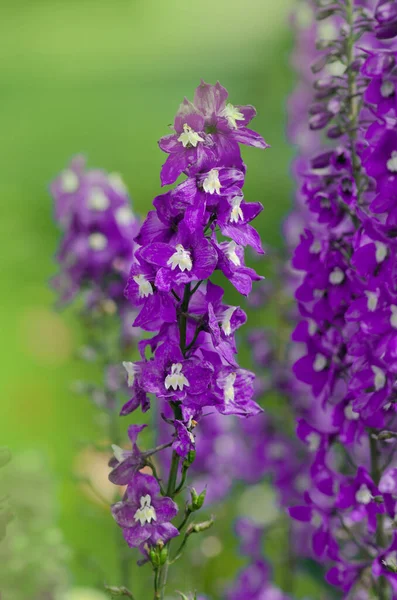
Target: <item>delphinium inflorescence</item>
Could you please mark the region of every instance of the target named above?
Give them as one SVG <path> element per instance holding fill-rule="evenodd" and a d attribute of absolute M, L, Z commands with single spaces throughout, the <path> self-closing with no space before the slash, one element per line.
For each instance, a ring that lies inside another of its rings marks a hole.
<path fill-rule="evenodd" d="M 202 82 L 196 90 L 193 103 L 186 99 L 181 104 L 174 122 L 174 133 L 161 139 L 158 145 L 169 155 L 161 171 L 162 185 L 173 184 L 182 173 L 187 177 L 179 185 L 154 199 L 154 210 L 149 212 L 136 238 L 139 247 L 135 253 L 125 296 L 140 310 L 133 324 L 156 335 L 139 343 L 141 361 L 124 363 L 132 396 L 122 410 L 123 416 L 140 407 L 145 413 L 150 407 L 149 394 L 156 396 L 158 405 L 154 410 L 161 414 L 168 427 L 168 434 L 159 447 L 142 453 L 137 446 L 137 437 L 143 426 L 131 425 L 129 429 L 132 451 L 120 450 L 116 452 L 110 479 L 116 484 L 128 485 L 123 500 L 113 506 L 113 514 L 130 547 L 138 547 L 143 554 L 142 562 L 151 562 L 154 572 L 154 599 L 164 598 L 169 565 L 177 559 L 190 536 L 208 528 L 213 522 L 189 523 L 189 516 L 203 505 L 205 494 L 190 490 L 190 498 L 177 523 L 171 523 L 179 511 L 174 499 L 185 489 L 189 469 L 195 458 L 195 431 L 200 431 L 201 423 L 212 418 L 212 414 L 248 416 L 259 414 L 260 409 L 254 400 L 253 373 L 240 367 L 236 361 L 235 331 L 247 321 L 243 309 L 224 303 L 224 289 L 210 281 L 216 270 L 220 271 L 242 295 L 248 295 L 254 282 L 262 278 L 244 263 L 244 247 L 249 245 L 261 254 L 262 248 L 259 235 L 249 223 L 262 211 L 261 203 L 245 203 L 242 191 L 246 169 L 241 157 L 239 142 L 263 149 L 268 146 L 261 137 L 246 126 L 256 114 L 253 106 L 235 106 L 227 102 L 227 92 L 219 83 L 212 85 Z M 171 451 L 168 474 L 157 472 L 156 453 Z M 179 549 L 170 550 L 170 541 L 180 535 Z M 151 467 L 152 474 L 140 472 L 145 465 Z"/>
<path fill-rule="evenodd" d="M 108 458 L 109 448 L 106 440 L 112 439 L 115 444 L 119 444 L 118 406 L 124 401 L 127 388 L 125 384 L 124 371 L 120 363 L 127 348 L 136 347 L 131 324 L 133 310 L 123 295 L 135 246 L 134 238 L 139 228 L 139 221 L 133 212 L 127 188 L 118 174 L 96 169 L 87 169 L 84 157 L 76 156 L 51 184 L 50 189 L 54 202 L 54 217 L 63 234 L 56 257 L 59 270 L 51 283 L 58 295 L 57 304 L 62 309 L 68 304 L 78 316 L 84 346 L 78 352 L 79 359 L 96 364 L 103 383 L 99 384 L 85 381 L 73 383 L 73 391 L 88 397 L 98 409 L 98 421 L 101 426 L 101 431 L 96 442 L 84 443 L 83 452 L 101 451 L 105 465 Z M 121 535 L 117 539 L 119 549 L 121 578 L 126 585 L 128 581 L 128 555 L 125 551 L 124 542 Z M 84 473 L 85 483 L 98 495 L 98 491 Z M 100 497 L 101 501 L 111 502 L 112 500 Z"/>
<path fill-rule="evenodd" d="M 312 401 L 299 409 L 297 434 L 313 454 L 305 502 L 290 509 L 291 516 L 301 522 L 312 537 L 313 550 L 318 560 L 328 567 L 327 581 L 341 589 L 346 598 L 377 598 L 381 600 L 397 597 L 397 538 L 395 534 L 397 487 L 396 453 L 397 423 L 395 415 L 396 388 L 397 292 L 396 267 L 397 100 L 396 3 L 388 0 L 376 3 L 346 1 L 311 4 L 316 20 L 327 23 L 327 39 L 319 37 L 312 67 L 314 79 L 308 126 L 311 132 L 318 132 L 318 141 L 311 142 L 314 153 L 308 160 L 309 149 L 302 144 L 301 158 L 296 167 L 299 184 L 297 222 L 303 223 L 304 230 L 293 255 L 292 266 L 303 275 L 295 293 L 300 316 L 292 339 L 303 346 L 302 357 L 293 365 L 297 378 L 311 387 Z"/>

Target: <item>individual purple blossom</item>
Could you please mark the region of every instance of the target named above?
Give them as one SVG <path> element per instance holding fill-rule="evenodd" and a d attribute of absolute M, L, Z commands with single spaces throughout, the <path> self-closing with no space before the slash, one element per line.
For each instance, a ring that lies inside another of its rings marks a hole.
<path fill-rule="evenodd" d="M 227 91 L 218 83 L 213 86 L 202 81 L 196 90 L 193 103 L 185 98 L 178 111 L 174 123 L 175 133 L 162 138 L 159 143 L 160 148 L 170 155 L 161 170 L 161 179 L 162 185 L 172 184 L 182 172 L 188 169 L 197 171 L 202 170 L 209 161 L 215 166 L 219 165 L 242 168 L 242 163 L 238 144 L 242 143 L 264 149 L 268 146 L 261 136 L 246 127 L 256 113 L 255 109 L 251 106 L 235 106 L 226 102 L 228 95 Z"/>
<path fill-rule="evenodd" d="M 128 436 L 132 445 L 132 450 L 126 450 L 114 445 L 112 447 L 114 455 L 109 461 L 109 465 L 112 469 L 109 475 L 109 480 L 116 485 L 127 485 L 139 470 L 145 466 L 145 460 L 143 454 L 139 449 L 136 442 L 139 434 L 147 425 L 130 425 L 128 429 Z"/>
<path fill-rule="evenodd" d="M 112 505 L 112 513 L 115 520 L 122 529 L 124 537 L 130 547 L 138 547 L 143 544 L 154 545 L 160 540 L 164 543 L 179 534 L 178 530 L 169 522 L 177 515 L 178 507 L 170 498 L 160 496 L 160 487 L 154 476 L 143 474 L 138 472 L 131 478 L 122 501 Z"/>

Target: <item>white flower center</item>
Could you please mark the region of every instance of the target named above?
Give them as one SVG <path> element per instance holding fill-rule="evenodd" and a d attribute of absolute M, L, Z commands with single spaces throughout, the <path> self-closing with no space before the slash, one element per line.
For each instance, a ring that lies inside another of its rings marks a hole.
<path fill-rule="evenodd" d="M 219 195 L 220 193 L 221 184 L 219 178 L 219 171 L 216 169 L 212 169 L 208 172 L 207 177 L 203 180 L 203 188 L 205 192 L 211 194 L 211 195 L 215 193 Z"/>
<path fill-rule="evenodd" d="M 344 412 L 345 418 L 352 421 L 358 420 L 359 418 L 359 414 L 353 410 L 353 409 L 350 403 L 345 407 Z"/>
<path fill-rule="evenodd" d="M 240 120 L 244 120 L 244 115 L 234 106 L 230 103 L 228 103 L 222 111 L 221 116 L 226 118 L 228 122 L 229 126 L 235 129 L 237 128 L 237 124 L 236 121 Z"/>
<path fill-rule="evenodd" d="M 296 477 L 295 482 L 295 486 L 297 490 L 298 491 L 302 493 L 309 488 L 310 485 L 310 481 L 307 475 L 303 474 L 301 474 Z"/>
<path fill-rule="evenodd" d="M 359 489 L 355 494 L 355 498 L 358 503 L 366 505 L 370 503 L 373 499 L 373 497 L 367 485 L 363 484 L 362 484 Z"/>
<path fill-rule="evenodd" d="M 127 188 L 120 174 L 115 172 L 108 175 L 108 179 L 109 183 L 113 189 L 117 192 L 126 194 L 127 192 Z"/>
<path fill-rule="evenodd" d="M 321 244 L 319 240 L 314 240 L 311 245 L 309 251 L 309 252 L 313 254 L 317 254 L 321 252 Z"/>
<path fill-rule="evenodd" d="M 337 285 L 343 282 L 345 275 L 343 271 L 339 268 L 337 267 L 330 273 L 329 278 L 330 283 L 334 285 Z"/>
<path fill-rule="evenodd" d="M 109 207 L 110 203 L 109 199 L 105 194 L 102 189 L 98 188 L 93 188 L 90 192 L 88 200 L 88 206 L 92 209 L 98 211 L 105 211 Z"/>
<path fill-rule="evenodd" d="M 225 380 L 224 385 L 224 400 L 226 404 L 234 401 L 235 394 L 234 385 L 236 378 L 237 373 L 233 372 L 228 375 Z"/>
<path fill-rule="evenodd" d="M 124 449 L 117 445 L 112 444 L 111 447 L 113 451 L 113 453 L 118 462 L 120 463 L 129 455 L 129 451 L 124 450 Z"/>
<path fill-rule="evenodd" d="M 374 382 L 375 390 L 378 391 L 384 387 L 386 383 L 386 377 L 384 371 L 377 366 L 373 365 L 371 368 L 374 374 Z"/>
<path fill-rule="evenodd" d="M 123 206 L 118 208 L 115 212 L 115 218 L 118 224 L 122 226 L 131 224 L 135 220 L 134 215 L 131 210 L 128 206 Z"/>
<path fill-rule="evenodd" d="M 285 450 L 286 450 L 285 446 L 280 442 L 275 442 L 271 444 L 270 443 L 268 450 L 270 457 L 274 459 L 278 459 L 282 458 L 285 454 Z"/>
<path fill-rule="evenodd" d="M 313 452 L 317 451 L 320 445 L 321 439 L 320 435 L 319 434 L 315 432 L 311 432 L 306 438 L 306 442 L 308 443 L 308 447 L 311 452 Z"/>
<path fill-rule="evenodd" d="M 61 187 L 63 192 L 68 193 L 72 193 L 76 192 L 79 186 L 79 179 L 76 173 L 70 169 L 66 169 L 61 176 Z"/>
<path fill-rule="evenodd" d="M 326 366 L 327 362 L 327 360 L 325 356 L 319 353 L 317 353 L 314 360 L 313 367 L 314 371 L 319 372 L 323 370 Z"/>
<path fill-rule="evenodd" d="M 183 387 L 185 386 L 189 387 L 190 386 L 189 382 L 182 372 L 182 363 L 174 363 L 171 367 L 171 373 L 165 377 L 165 387 L 167 390 L 171 387 L 174 391 L 178 389 L 182 391 Z"/>
<path fill-rule="evenodd" d="M 383 558 L 382 562 L 386 568 L 395 573 L 397 572 L 397 551 L 393 551 L 389 553 L 388 553 L 384 559 Z"/>
<path fill-rule="evenodd" d="M 367 297 L 367 307 L 370 312 L 372 312 L 376 310 L 378 302 L 378 296 L 377 292 L 365 291 L 365 293 Z"/>
<path fill-rule="evenodd" d="M 177 140 L 182 143 L 184 148 L 189 145 L 193 147 L 197 146 L 198 142 L 202 142 L 205 140 L 188 125 L 185 123 L 183 126 L 184 131 L 180 135 Z"/>
<path fill-rule="evenodd" d="M 394 82 L 388 81 L 387 80 L 382 83 L 380 91 L 383 98 L 387 98 L 391 96 L 395 93 L 395 87 L 393 83 Z"/>
<path fill-rule="evenodd" d="M 127 383 L 128 387 L 132 387 L 134 383 L 136 373 L 138 372 L 138 369 L 134 363 L 132 362 L 123 361 L 122 364 L 127 373 Z"/>
<path fill-rule="evenodd" d="M 316 512 L 314 512 L 310 521 L 312 526 L 316 528 L 320 527 L 321 526 L 323 521 L 322 520 L 320 515 Z"/>
<path fill-rule="evenodd" d="M 144 274 L 134 275 L 133 278 L 134 282 L 138 285 L 138 296 L 141 298 L 145 298 L 153 294 L 153 290 L 152 285 L 146 278 Z"/>
<path fill-rule="evenodd" d="M 232 223 L 236 223 L 240 220 L 244 220 L 244 216 L 241 207 L 242 197 L 236 196 L 231 201 L 231 208 L 232 206 L 230 217 L 230 222 Z"/>
<path fill-rule="evenodd" d="M 151 498 L 149 494 L 141 497 L 140 500 L 140 506 L 135 513 L 134 519 L 137 523 L 139 521 L 141 526 L 145 525 L 145 523 L 151 523 L 151 521 L 156 521 L 157 519 L 156 513 L 154 508 L 151 504 Z"/>
<path fill-rule="evenodd" d="M 397 171 L 397 151 L 393 151 L 390 158 L 387 162 L 387 167 L 390 172 L 396 173 Z"/>
<path fill-rule="evenodd" d="M 386 257 L 388 252 L 386 244 L 382 243 L 383 242 L 376 241 L 375 243 L 376 249 L 376 253 L 375 257 L 378 264 L 382 263 Z"/>
<path fill-rule="evenodd" d="M 240 260 L 236 252 L 237 244 L 233 241 L 232 241 L 227 244 L 225 251 L 228 258 L 235 266 L 240 266 L 241 264 Z"/>
<path fill-rule="evenodd" d="M 179 267 L 182 272 L 186 270 L 191 272 L 192 268 L 192 260 L 189 251 L 184 249 L 183 245 L 177 244 L 175 253 L 169 258 L 166 265 L 171 267 L 171 270 L 175 270 L 176 267 Z"/>
<path fill-rule="evenodd" d="M 308 327 L 309 335 L 312 336 L 316 333 L 317 329 L 317 323 L 312 319 L 308 319 Z"/>
<path fill-rule="evenodd" d="M 88 241 L 90 248 L 96 251 L 100 251 L 105 249 L 108 243 L 106 236 L 101 233 L 98 232 L 90 234 Z"/>
<path fill-rule="evenodd" d="M 391 305 L 390 308 L 391 310 L 390 323 L 392 327 L 397 329 L 397 305 Z"/>
<path fill-rule="evenodd" d="M 236 307 L 229 307 L 223 314 L 223 316 L 221 324 L 222 329 L 226 336 L 230 336 L 231 334 L 231 319 L 236 309 Z"/>

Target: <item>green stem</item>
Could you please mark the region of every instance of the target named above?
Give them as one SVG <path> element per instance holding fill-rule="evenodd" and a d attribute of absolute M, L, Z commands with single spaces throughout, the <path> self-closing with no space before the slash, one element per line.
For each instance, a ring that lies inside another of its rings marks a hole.
<path fill-rule="evenodd" d="M 378 485 L 381 477 L 380 458 L 380 454 L 376 439 L 372 437 L 371 431 L 370 433 L 370 443 L 371 465 L 371 475 L 375 485 Z M 382 549 L 386 548 L 387 543 L 384 526 L 384 519 L 382 513 L 378 517 L 376 536 L 376 544 Z M 378 579 L 378 595 L 379 600 L 388 600 L 389 596 L 388 591 L 388 584 L 385 578 L 383 576 Z"/>
<path fill-rule="evenodd" d="M 189 306 L 189 302 L 192 294 L 190 283 L 185 285 L 183 297 L 178 318 L 179 331 L 180 337 L 180 347 L 183 354 L 185 357 L 186 349 L 187 321 L 187 315 Z M 172 455 L 172 459 L 166 492 L 166 495 L 171 498 L 175 497 L 177 489 L 177 481 L 180 458 L 178 454 L 174 451 Z M 168 576 L 168 572 L 170 563 L 168 558 L 164 565 L 159 569 L 158 584 L 158 589 L 155 593 L 155 600 L 163 600 Z M 180 409 L 176 404 L 173 406 L 175 417 Z M 168 547 L 170 546 L 170 542 L 167 543 Z"/>
<path fill-rule="evenodd" d="M 356 147 L 357 139 L 357 119 L 359 111 L 359 102 L 356 93 L 356 80 L 355 73 L 351 67 L 354 61 L 354 0 L 346 0 L 346 21 L 349 28 L 349 33 L 346 40 L 347 73 L 348 79 L 348 116 L 349 124 L 347 129 L 347 133 L 350 140 L 350 146 L 352 162 L 352 171 L 357 190 L 357 204 L 360 204 L 361 183 L 360 174 L 360 160 L 358 156 Z M 356 219 L 356 215 L 352 215 L 353 220 Z"/>

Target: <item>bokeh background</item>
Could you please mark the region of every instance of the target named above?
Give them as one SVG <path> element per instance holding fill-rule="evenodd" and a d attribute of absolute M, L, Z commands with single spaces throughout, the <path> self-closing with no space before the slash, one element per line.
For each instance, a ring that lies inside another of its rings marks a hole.
<path fill-rule="evenodd" d="M 70 381 L 84 376 L 84 368 L 74 356 L 81 336 L 72 313 L 58 313 L 53 309 L 54 296 L 47 283 L 56 270 L 53 258 L 60 236 L 53 222 L 48 184 L 75 153 L 85 153 L 91 166 L 121 173 L 129 188 L 136 212 L 144 214 L 160 190 L 159 171 L 165 157 L 157 147 L 157 140 L 166 133 L 180 101 L 185 95 L 191 98 L 200 78 L 213 83 L 218 80 L 229 90 L 231 102 L 238 104 L 254 103 L 259 113 L 254 126 L 272 147 L 265 154 L 250 148 L 242 150 L 248 167 L 245 192 L 248 200 L 259 200 L 266 206 L 257 223 L 266 245 L 280 246 L 282 242 L 280 224 L 291 203 L 292 183 L 289 173 L 293 149 L 286 141 L 286 99 L 295 82 L 290 66 L 293 38 L 289 17 L 295 0 L 199 0 L 3 0 L 1 4 L 0 35 L 1 45 L 0 76 L 0 183 L 1 313 L 0 444 L 9 446 L 14 457 L 12 471 L 20 462 L 28 472 L 25 486 L 16 487 L 20 497 L 44 507 L 40 492 L 47 488 L 53 508 L 44 511 L 69 553 L 65 554 L 71 586 L 94 587 L 118 578 L 113 545 L 115 527 L 106 508 L 75 481 L 75 465 L 97 460 L 80 454 L 83 442 L 98 435 L 96 410 L 87 401 L 70 394 Z M 214 539 L 207 550 L 212 564 L 207 580 L 215 570 L 228 578 L 238 564 L 227 545 L 217 552 Z M 26 538 L 24 543 L 42 560 L 49 554 Z M 96 475 L 106 483 L 106 467 L 102 463 L 95 466 Z M 203 576 L 201 589 L 210 591 L 210 584 Z M 20 600 L 30 600 L 33 596 L 27 590 Z"/>

